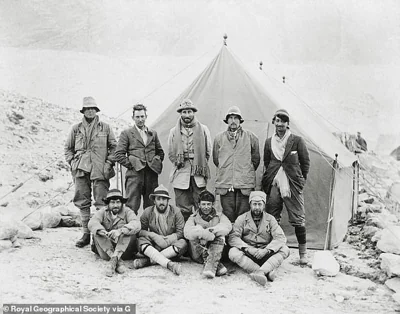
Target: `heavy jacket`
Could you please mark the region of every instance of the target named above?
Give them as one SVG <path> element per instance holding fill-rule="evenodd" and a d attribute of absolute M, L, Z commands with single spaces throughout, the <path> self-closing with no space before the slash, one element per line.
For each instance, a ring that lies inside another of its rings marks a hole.
<path fill-rule="evenodd" d="M 233 225 L 233 229 L 229 236 L 228 242 L 230 246 L 235 247 L 239 249 L 248 247 L 265 248 L 272 250 L 276 252 L 284 245 L 286 244 L 286 238 L 282 229 L 273 216 L 265 212 L 263 214 L 258 228 L 257 228 L 250 211 L 239 216 Z"/>
<path fill-rule="evenodd" d="M 169 238 L 169 242 L 172 243 L 175 241 L 183 238 L 183 231 L 185 223 L 184 219 L 179 209 L 176 208 L 171 205 L 167 205 L 169 206 L 169 211 L 167 219 L 167 235 Z M 146 208 L 140 218 L 141 226 L 141 230 L 154 232 L 158 234 L 158 230 L 156 222 L 156 215 L 154 211 L 157 210 L 155 206 L 151 206 Z"/>
<path fill-rule="evenodd" d="M 90 220 L 88 224 L 88 228 L 92 234 L 96 235 L 98 230 L 106 230 L 107 232 L 123 228 L 125 235 L 131 235 L 135 234 L 139 232 L 141 227 L 139 220 L 132 210 L 123 205 L 121 211 L 117 214 L 117 218 L 113 221 L 111 214 L 107 209 L 109 207 L 105 206 L 96 212 Z"/>
<path fill-rule="evenodd" d="M 94 128 L 90 138 L 86 138 L 85 126 L 85 120 L 73 126 L 64 147 L 65 159 L 71 166 L 72 174 L 75 176 L 82 176 L 85 172 L 90 174 L 90 180 L 100 180 L 109 179 L 109 177 L 105 177 L 105 166 L 109 168 L 109 165 L 104 165 L 107 159 L 112 165 L 114 162 L 114 158 L 113 154 L 117 145 L 113 131 L 108 124 L 100 121 L 97 119 L 97 123 Z"/>
<path fill-rule="evenodd" d="M 298 191 L 302 191 L 310 168 L 310 163 L 309 152 L 303 139 L 299 136 L 292 134 L 288 139 L 282 161 L 278 160 L 274 155 L 271 148 L 271 138 L 266 139 L 264 149 L 264 161 L 265 171 L 262 180 L 262 187 L 266 194 L 269 194 L 274 179 L 281 165 L 282 166 L 288 178 L 289 182 L 290 188 Z"/>
<path fill-rule="evenodd" d="M 239 137 L 235 145 L 228 138 L 228 131 L 221 132 L 215 137 L 213 147 L 213 161 L 217 169 L 217 173 L 215 187 L 228 189 L 232 187 L 236 189 L 251 189 L 255 187 L 256 177 L 255 171 L 258 167 L 260 163 L 260 159 L 259 144 L 257 136 L 253 133 L 247 130 L 238 130 L 239 134 Z"/>
<path fill-rule="evenodd" d="M 173 165 L 170 175 L 170 182 L 172 182 L 174 188 L 181 189 L 188 189 L 189 187 L 190 179 L 192 168 L 191 164 L 189 160 L 187 160 L 182 168 L 178 169 L 175 164 L 176 160 L 176 157 L 172 150 L 175 140 L 174 135 L 176 126 L 170 130 L 168 141 L 169 154 L 168 155 L 170 160 Z M 206 160 L 208 161 L 211 155 L 211 137 L 209 129 L 204 125 L 200 123 L 200 125 L 204 133 L 204 136 L 206 140 L 205 146 L 206 156 Z M 205 187 L 207 183 L 204 177 L 195 175 L 194 177 L 196 184 L 199 188 Z"/>
<path fill-rule="evenodd" d="M 125 130 L 121 133 L 115 153 L 115 160 L 128 169 L 134 169 L 138 171 L 142 170 L 147 164 L 152 170 L 158 174 L 160 174 L 162 170 L 162 162 L 164 158 L 164 153 L 156 131 L 152 129 L 148 129 L 147 135 L 148 135 L 147 143 L 144 143 L 142 138 L 135 126 Z M 153 158 L 158 155 L 161 158 Z"/>
<path fill-rule="evenodd" d="M 211 231 L 216 237 L 221 236 L 226 237 L 232 229 L 232 225 L 229 219 L 223 214 L 217 212 L 215 216 L 208 222 L 202 219 L 202 218 L 198 212 L 191 215 L 185 225 L 184 230 L 184 234 L 185 238 L 191 241 L 204 238 L 202 236 L 206 228 L 211 230 Z"/>

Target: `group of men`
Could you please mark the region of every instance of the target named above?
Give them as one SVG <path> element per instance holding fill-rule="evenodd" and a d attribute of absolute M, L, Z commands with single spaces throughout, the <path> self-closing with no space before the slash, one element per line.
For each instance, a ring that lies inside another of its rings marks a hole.
<path fill-rule="evenodd" d="M 223 121 L 228 126 L 226 131 L 217 134 L 212 144 L 209 129 L 196 118 L 198 109 L 190 99 L 183 100 L 177 109 L 180 116 L 168 136 L 168 156 L 173 166 L 170 177 L 175 196 L 175 206 L 171 205 L 168 190 L 157 182 L 163 167 L 164 152 L 156 131 L 146 126 L 147 108 L 141 103 L 133 107 L 134 126 L 122 132 L 117 143 L 111 127 L 100 121 L 96 113 L 100 111 L 93 97 L 84 97 L 82 111 L 84 116 L 81 123 L 74 125 L 65 145 L 66 160 L 70 164 L 75 183 L 74 203 L 81 211 L 83 236 L 75 245 L 82 248 L 90 243 L 90 233 L 93 233 L 92 250 L 111 263 L 106 275 L 125 272 L 121 259 L 132 257 L 137 250 L 139 253 L 133 263 L 134 268 L 141 268 L 153 264 L 160 264 L 179 276 L 181 269 L 179 257 L 186 253 L 196 262 L 204 264 L 203 275 L 207 278 L 224 275 L 228 271 L 221 261 L 224 250 L 229 250 L 228 258 L 250 273 L 250 278 L 263 285 L 275 279 L 275 270 L 289 254 L 284 233 L 279 224 L 284 203 L 291 223 L 294 227 L 299 245 L 300 264 L 307 264 L 305 216 L 303 190 L 310 166 L 309 154 L 303 139 L 291 133 L 289 126 L 289 113 L 283 109 L 276 111 L 272 120 L 276 133 L 265 141 L 263 158 L 265 169 L 262 180 L 262 191 L 256 191 L 256 171 L 261 161 L 258 136 L 242 127 L 244 121 L 240 109 L 236 106 L 229 108 Z M 109 179 L 116 173 L 112 170 L 116 161 L 126 168 L 125 183 L 126 198 L 116 189 L 109 190 Z M 208 162 L 211 156 L 216 167 L 215 192 L 220 198 L 222 212 L 218 212 L 214 206 L 216 196 L 205 189 L 211 176 Z M 90 220 L 90 209 L 92 192 L 97 212 Z M 139 220 L 138 215 L 142 197 L 144 210 Z"/>

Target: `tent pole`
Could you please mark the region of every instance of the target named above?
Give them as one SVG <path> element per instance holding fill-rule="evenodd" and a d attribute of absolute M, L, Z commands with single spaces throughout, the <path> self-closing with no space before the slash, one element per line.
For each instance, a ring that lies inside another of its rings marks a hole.
<path fill-rule="evenodd" d="M 335 159 L 333 162 L 332 166 L 333 170 L 332 171 L 332 180 L 330 190 L 330 195 L 329 208 L 328 219 L 327 223 L 328 223 L 325 241 L 324 248 L 324 250 L 328 250 L 332 249 L 331 237 L 332 227 L 333 214 L 334 204 L 334 195 L 336 180 L 336 173 L 338 166 L 338 162 L 337 160 L 338 154 L 335 154 Z"/>
<path fill-rule="evenodd" d="M 118 190 L 119 188 L 119 167 L 117 162 L 116 164 L 116 186 Z"/>
<path fill-rule="evenodd" d="M 359 184 L 359 165 L 358 161 L 355 161 L 353 164 L 353 194 L 352 213 L 352 223 L 355 223 L 356 215 L 355 215 L 358 205 Z"/>

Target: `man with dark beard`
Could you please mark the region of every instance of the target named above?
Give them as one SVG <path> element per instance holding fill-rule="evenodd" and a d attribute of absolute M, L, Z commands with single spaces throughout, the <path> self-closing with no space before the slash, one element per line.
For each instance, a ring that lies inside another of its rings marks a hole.
<path fill-rule="evenodd" d="M 98 209 L 104 206 L 103 200 L 106 196 L 110 185 L 109 179 L 115 175 L 113 167 L 114 163 L 114 152 L 117 144 L 111 127 L 106 123 L 100 121 L 97 114 L 100 110 L 97 105 L 94 97 L 83 97 L 83 106 L 80 112 L 84 115 L 81 122 L 73 126 L 65 144 L 64 151 L 66 161 L 70 164 L 75 187 L 75 193 L 73 199 L 74 205 L 80 209 L 83 233 L 83 237 L 76 242 L 76 246 L 80 248 L 90 244 L 90 232 L 87 226 L 90 218 L 90 208 L 92 204 L 92 193 L 94 200 L 94 206 Z"/>
<path fill-rule="evenodd" d="M 184 99 L 176 111 L 181 114 L 175 127 L 171 129 L 168 140 L 169 158 L 174 166 L 171 172 L 170 179 L 174 188 L 176 206 L 180 209 L 185 220 L 186 221 L 193 212 L 198 209 L 199 199 L 199 195 L 206 187 L 207 181 L 210 177 L 210 172 L 208 163 L 211 153 L 211 136 L 208 128 L 197 120 L 195 116 L 197 109 L 190 99 Z"/>
<path fill-rule="evenodd" d="M 239 108 L 235 106 L 229 108 L 224 121 L 228 125 L 228 129 L 220 133 L 215 137 L 213 147 L 213 162 L 217 168 L 217 172 L 215 185 L 216 189 L 216 194 L 220 194 L 221 205 L 224 213 L 230 220 L 233 223 L 239 215 L 249 211 L 249 194 L 255 188 L 256 180 L 256 170 L 260 163 L 259 141 L 257 136 L 253 133 L 242 128 L 243 119 Z"/>
<path fill-rule="evenodd" d="M 221 276 L 227 274 L 227 269 L 220 261 L 225 242 L 225 237 L 232 229 L 232 225 L 228 218 L 223 213 L 217 212 L 214 206 L 215 198 L 213 194 L 206 190 L 200 194 L 200 202 L 198 212 L 191 215 L 185 225 L 184 232 L 185 238 L 189 240 L 189 256 L 196 262 L 202 264 L 204 263 L 203 276 L 211 279 L 217 276 Z"/>
<path fill-rule="evenodd" d="M 106 275 L 110 277 L 114 275 L 115 271 L 121 274 L 125 272 L 125 269 L 121 262 L 121 259 L 133 259 L 136 248 L 136 235 L 140 230 L 140 221 L 132 211 L 124 205 L 128 199 L 122 197 L 121 192 L 117 189 L 113 189 L 108 192 L 107 196 L 104 200 L 106 206 L 99 210 L 95 214 L 90 220 L 88 224 L 89 229 L 93 235 L 92 251 L 100 256 L 103 260 L 111 260 Z"/>
<path fill-rule="evenodd" d="M 154 202 L 154 206 L 147 207 L 140 218 L 141 224 L 141 230 L 139 234 L 138 244 L 140 253 L 144 254 L 147 257 L 134 260 L 133 267 L 137 269 L 145 267 L 154 264 L 158 264 L 168 269 L 178 276 L 181 272 L 181 264 L 169 260 L 180 256 L 186 252 L 187 248 L 187 242 L 183 237 L 184 219 L 180 211 L 169 204 L 170 197 L 167 189 L 163 185 L 159 185 L 150 196 Z"/>
<path fill-rule="evenodd" d="M 261 191 L 252 191 L 249 198 L 250 204 L 250 212 L 247 212 L 238 217 L 234 224 L 233 229 L 229 236 L 229 245 L 232 247 L 229 252 L 229 256 L 230 260 L 237 264 L 247 272 L 250 273 L 250 277 L 259 284 L 264 286 L 268 281 L 274 281 L 276 277 L 275 271 L 290 254 L 289 248 L 286 245 L 286 238 L 283 231 L 273 216 L 264 211 L 266 203 L 266 194 Z"/>

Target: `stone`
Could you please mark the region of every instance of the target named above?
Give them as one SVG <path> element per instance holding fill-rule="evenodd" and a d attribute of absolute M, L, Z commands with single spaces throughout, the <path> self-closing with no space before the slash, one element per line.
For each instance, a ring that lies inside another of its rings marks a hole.
<path fill-rule="evenodd" d="M 370 213 L 368 214 L 367 215 L 365 225 L 369 226 L 373 226 L 379 228 L 379 229 L 383 229 L 384 227 L 384 221 L 379 217 L 375 214 Z"/>
<path fill-rule="evenodd" d="M 0 240 L 0 252 L 4 251 L 11 248 L 12 246 L 12 242 L 9 240 Z"/>
<path fill-rule="evenodd" d="M 400 255 L 400 226 L 391 226 L 387 228 L 385 228 L 382 232 L 382 234 L 380 239 L 377 243 L 377 248 L 382 251 L 386 253 L 391 253 Z"/>
<path fill-rule="evenodd" d="M 339 273 L 340 269 L 340 266 L 330 251 L 324 250 L 326 251 L 317 251 L 314 255 L 312 264 L 312 268 L 315 273 L 320 276 L 335 276 Z"/>
<path fill-rule="evenodd" d="M 371 238 L 371 242 L 375 242 L 374 243 L 378 242 L 381 238 L 383 230 L 379 230 L 379 231 L 375 233 L 375 235 Z"/>
<path fill-rule="evenodd" d="M 394 300 L 395 301 L 399 304 L 400 304 L 400 293 L 396 293 L 392 295 L 392 297 Z"/>
<path fill-rule="evenodd" d="M 392 290 L 397 293 L 400 293 L 400 278 L 396 277 L 397 278 L 392 278 L 387 280 L 385 283 L 386 286 Z"/>
<path fill-rule="evenodd" d="M 62 216 L 61 218 L 60 225 L 58 226 L 63 227 L 81 227 L 81 221 L 79 217 L 66 216 Z"/>
<path fill-rule="evenodd" d="M 382 253 L 380 256 L 381 261 L 381 265 L 380 266 L 383 271 L 385 271 L 389 278 L 393 276 L 397 277 L 400 276 L 400 256 L 398 255 L 393 254 L 389 253 Z"/>
<path fill-rule="evenodd" d="M 362 230 L 365 236 L 369 238 L 372 238 L 376 233 L 377 232 L 382 229 L 379 229 L 379 228 L 372 226 L 364 226 Z"/>
<path fill-rule="evenodd" d="M 58 206 L 53 208 L 53 211 L 56 212 L 60 213 L 61 216 L 68 216 L 69 214 L 69 210 L 67 206 Z"/>
<path fill-rule="evenodd" d="M 42 213 L 39 211 L 37 211 L 32 213 L 21 221 L 24 223 L 33 230 L 39 230 L 43 229 L 42 217 Z"/>
<path fill-rule="evenodd" d="M 42 216 L 42 220 L 43 228 L 53 228 L 57 227 L 60 223 L 61 219 L 61 215 L 59 212 L 55 211 L 50 207 L 46 207 L 41 210 Z"/>

